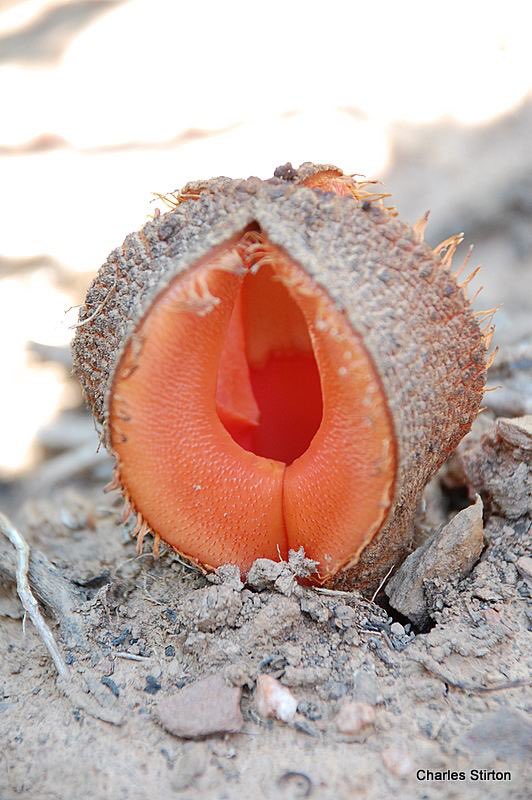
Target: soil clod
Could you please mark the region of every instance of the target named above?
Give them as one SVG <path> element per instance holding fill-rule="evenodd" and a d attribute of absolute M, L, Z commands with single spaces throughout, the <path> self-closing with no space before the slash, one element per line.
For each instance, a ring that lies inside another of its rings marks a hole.
<path fill-rule="evenodd" d="M 165 696 L 160 699 L 158 705 L 158 717 L 163 727 L 173 735 L 184 738 L 197 738 L 215 734 L 241 731 L 244 723 L 240 708 L 241 688 L 229 686 L 221 675 L 214 674 L 188 685 L 172 696 Z"/>
<path fill-rule="evenodd" d="M 385 590 L 392 607 L 408 618 L 416 625 L 422 628 L 430 621 L 431 607 L 426 591 L 427 582 L 436 580 L 441 586 L 448 582 L 456 582 L 468 574 L 480 557 L 484 544 L 482 517 L 483 504 L 479 496 L 474 505 L 468 507 L 457 514 L 441 531 L 436 533 L 409 556 L 388 583 Z"/>
<path fill-rule="evenodd" d="M 374 707 L 366 703 L 351 701 L 343 702 L 335 719 L 336 728 L 339 732 L 349 736 L 353 736 L 358 734 L 373 724 L 376 718 L 376 713 Z"/>

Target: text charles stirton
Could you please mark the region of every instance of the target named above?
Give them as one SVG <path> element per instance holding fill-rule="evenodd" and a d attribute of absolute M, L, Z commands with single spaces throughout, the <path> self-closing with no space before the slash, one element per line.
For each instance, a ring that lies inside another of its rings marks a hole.
<path fill-rule="evenodd" d="M 475 781 L 494 781 L 499 782 L 512 780 L 511 772 L 507 770 L 503 771 L 499 770 L 475 769 L 456 771 L 451 770 L 435 771 L 428 769 L 418 769 L 416 773 L 417 780 L 422 781 L 464 781 L 468 780 Z"/>

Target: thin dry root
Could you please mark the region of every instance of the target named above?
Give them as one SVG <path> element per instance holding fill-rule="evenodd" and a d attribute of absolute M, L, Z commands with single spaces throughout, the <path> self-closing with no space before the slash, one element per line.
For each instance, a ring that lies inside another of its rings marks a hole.
<path fill-rule="evenodd" d="M 421 653 L 409 652 L 409 656 L 411 660 L 417 663 L 430 673 L 434 675 L 447 684 L 459 690 L 473 694 L 480 693 L 489 693 L 529 686 L 532 685 L 532 679 L 527 678 L 483 685 L 470 684 L 449 674 L 446 670 L 442 669 L 438 663 L 431 657 Z"/>
<path fill-rule="evenodd" d="M 64 681 L 70 680 L 70 672 L 62 656 L 52 633 L 42 616 L 28 581 L 29 560 L 30 548 L 23 537 L 6 516 L 0 513 L 0 530 L 9 540 L 16 550 L 17 554 L 17 562 L 16 575 L 17 591 L 23 607 L 25 611 L 29 616 L 46 647 L 53 661 L 59 675 Z"/>
<path fill-rule="evenodd" d="M 396 565 L 394 562 L 380 582 L 377 588 L 373 594 L 371 598 L 371 602 L 374 602 L 377 596 L 381 590 L 391 574 Z M 429 212 L 427 212 L 427 218 Z"/>
<path fill-rule="evenodd" d="M 0 512 L 0 532 L 9 540 L 16 550 L 17 555 L 15 576 L 18 594 L 24 610 L 28 614 L 53 661 L 58 674 L 57 685 L 73 706 L 84 711 L 95 718 L 116 725 L 123 725 L 124 719 L 122 712 L 117 709 L 104 707 L 89 695 L 96 694 L 90 686 L 79 686 L 64 660 L 52 632 L 42 617 L 40 610 L 30 587 L 28 575 L 30 559 L 30 548 L 22 535 L 5 515 Z"/>
<path fill-rule="evenodd" d="M 115 274 L 114 282 L 113 284 L 106 294 L 103 300 L 97 307 L 93 313 L 87 317 L 70 326 L 69 329 L 75 329 L 79 328 L 92 321 L 99 315 L 104 308 L 113 292 L 115 291 L 117 282 L 117 275 Z"/>

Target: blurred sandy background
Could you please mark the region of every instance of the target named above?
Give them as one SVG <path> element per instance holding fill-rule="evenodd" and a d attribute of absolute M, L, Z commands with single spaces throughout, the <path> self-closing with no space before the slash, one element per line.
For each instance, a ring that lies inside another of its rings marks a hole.
<path fill-rule="evenodd" d="M 402 215 L 412 223 L 430 207 L 432 213 L 427 238 L 433 244 L 460 230 L 476 245 L 473 264 L 483 263 L 479 309 L 502 304 L 498 317 L 498 341 L 507 346 L 531 335 L 532 257 L 532 51 L 530 40 L 532 6 L 527 2 L 327 2 L 175 2 L 159 0 L 88 1 L 0 0 L 0 488 L 8 494 L 15 480 L 37 466 L 41 488 L 54 485 L 70 469 L 65 459 L 73 456 L 74 469 L 109 467 L 93 457 L 97 441 L 89 417 L 80 411 L 80 392 L 68 376 L 68 345 L 86 287 L 107 254 L 154 212 L 153 192 L 172 191 L 191 179 L 217 175 L 270 177 L 277 164 L 310 160 L 336 163 L 345 170 L 383 179 Z"/>

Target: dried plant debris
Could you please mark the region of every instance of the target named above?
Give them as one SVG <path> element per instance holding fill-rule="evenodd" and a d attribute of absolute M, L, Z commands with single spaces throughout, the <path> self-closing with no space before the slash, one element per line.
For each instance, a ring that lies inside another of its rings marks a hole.
<path fill-rule="evenodd" d="M 513 418 L 500 418 L 492 424 L 480 440 L 466 439 L 458 449 L 459 456 L 467 481 L 474 490 L 480 493 L 492 511 L 513 521 L 527 515 L 532 515 L 532 414 L 523 417 Z"/>
<path fill-rule="evenodd" d="M 484 403 L 496 416 L 515 417 L 532 414 L 532 339 L 528 337 L 513 345 L 503 347 L 498 354 L 490 371 L 487 392 L 485 396 Z"/>
<path fill-rule="evenodd" d="M 429 583 L 438 585 L 442 588 L 449 584 L 456 584 L 469 573 L 479 558 L 484 546 L 484 541 L 482 517 L 483 507 L 482 500 L 478 496 L 475 504 L 459 512 L 442 530 L 437 532 L 407 558 L 387 584 L 385 590 L 392 606 L 418 626 L 423 627 L 429 622 L 431 613 L 430 594 L 426 591 Z"/>

